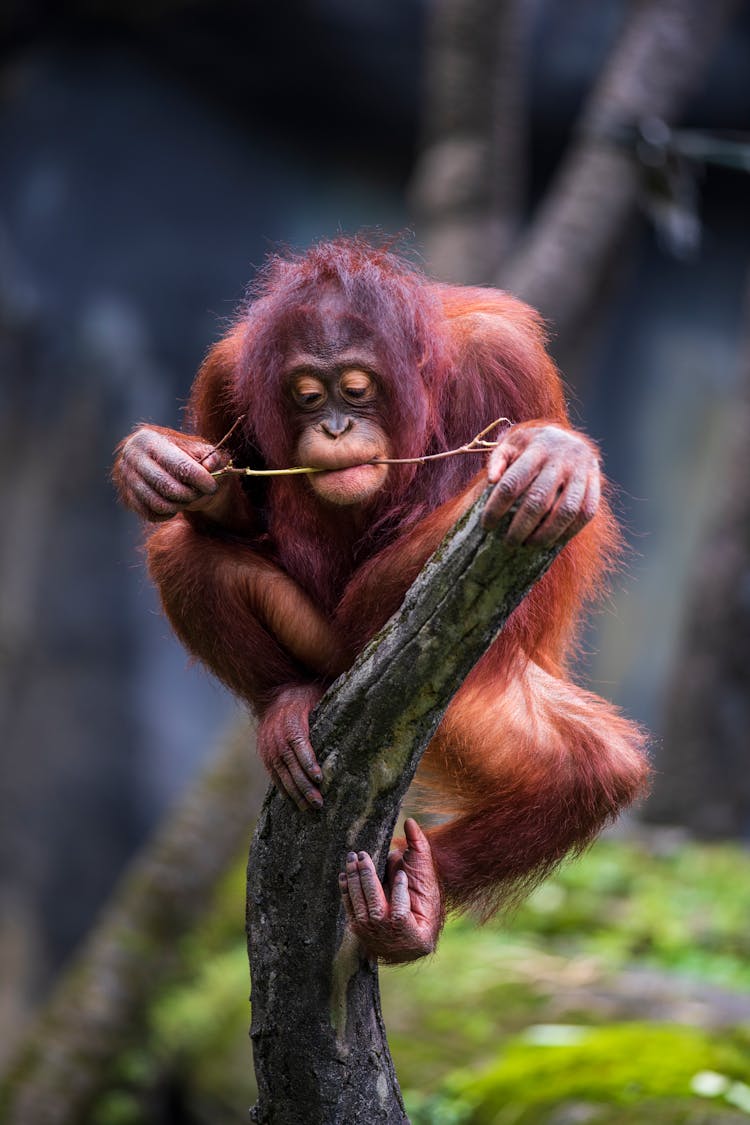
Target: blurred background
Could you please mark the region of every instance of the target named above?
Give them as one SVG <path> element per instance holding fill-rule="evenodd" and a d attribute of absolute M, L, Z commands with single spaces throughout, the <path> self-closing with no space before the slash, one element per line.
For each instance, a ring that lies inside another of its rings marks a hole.
<path fill-rule="evenodd" d="M 566 378 L 574 422 L 600 442 L 630 547 L 626 568 L 587 633 L 581 677 L 653 731 L 654 795 L 617 834 L 540 891 L 509 927 L 454 926 L 430 967 L 397 976 L 391 991 L 396 1054 L 415 1122 L 731 1121 L 750 1114 L 748 930 L 750 809 L 750 303 L 750 62 L 750 12 L 746 4 L 692 0 L 290 0 L 277 6 L 246 0 L 6 0 L 0 11 L 0 753 L 0 1061 L 8 1060 L 127 866 L 170 810 L 201 807 L 209 860 L 173 910 L 166 950 L 144 940 L 144 975 L 163 972 L 164 996 L 129 980 L 127 1018 L 121 1012 L 76 1109 L 23 1121 L 219 1122 L 237 1119 L 252 1094 L 245 1037 L 247 988 L 241 950 L 242 879 L 230 861 L 244 849 L 262 788 L 238 706 L 186 657 L 169 633 L 142 567 L 138 521 L 117 506 L 108 477 L 115 444 L 140 420 L 177 426 L 194 372 L 269 250 L 343 232 L 400 233 L 402 249 L 437 278 L 507 287 L 541 309 Z M 221 751 L 242 773 L 223 814 L 191 785 Z M 613 1074 L 611 1089 L 637 1091 L 629 1100 L 548 1077 L 553 1045 L 563 1074 Z M 648 1050 L 644 1073 L 655 1075 L 667 1055 L 686 1061 L 651 1085 L 610 1062 Z M 200 867 L 181 837 L 180 864 Z M 44 1069 L 44 1036 L 33 1064 Z"/>

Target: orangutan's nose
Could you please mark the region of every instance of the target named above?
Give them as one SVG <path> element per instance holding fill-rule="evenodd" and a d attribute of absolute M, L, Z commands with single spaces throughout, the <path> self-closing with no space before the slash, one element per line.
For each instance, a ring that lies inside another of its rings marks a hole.
<path fill-rule="evenodd" d="M 335 416 L 322 422 L 321 427 L 328 437 L 334 440 L 347 432 L 351 429 L 353 422 L 351 418 L 340 416 Z"/>

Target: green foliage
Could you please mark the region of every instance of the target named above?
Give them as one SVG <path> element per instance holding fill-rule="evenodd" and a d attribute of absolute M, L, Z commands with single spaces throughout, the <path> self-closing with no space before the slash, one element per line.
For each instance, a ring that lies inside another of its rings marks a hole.
<path fill-rule="evenodd" d="M 688 843 L 657 856 L 642 846 L 602 840 L 580 860 L 566 864 L 553 880 L 543 884 L 508 924 L 509 933 L 544 937 L 547 949 L 551 938 L 555 948 L 598 954 L 615 966 L 636 958 L 642 963 L 671 968 L 728 986 L 750 987 L 750 859 L 747 852 L 732 846 L 703 846 Z"/>
<path fill-rule="evenodd" d="M 143 1121 L 140 1102 L 136 1094 L 125 1090 L 116 1088 L 105 1093 L 98 1103 L 96 1114 L 96 1121 L 102 1125 L 140 1125 Z"/>
<path fill-rule="evenodd" d="M 715 1039 L 698 1029 L 633 1023 L 599 1028 L 533 1027 L 524 1035 L 511 1039 L 496 1062 L 479 1073 L 458 1072 L 446 1080 L 444 1110 L 454 1099 L 465 1119 L 475 1125 L 528 1125 L 544 1122 L 552 1109 L 558 1117 L 562 1104 L 629 1106 L 640 1105 L 644 1120 L 662 1121 L 658 1103 L 663 1100 L 689 1104 L 693 1093 L 691 1083 L 697 1074 L 710 1070 L 725 1076 L 727 1091 L 745 1075 L 748 1066 L 747 1043 Z"/>
<path fill-rule="evenodd" d="M 588 1038 L 565 1048 L 540 1048 L 512 1035 L 520 1029 L 563 1014 L 583 1025 L 605 1021 L 612 1014 L 589 994 L 623 970 L 646 966 L 661 972 L 666 992 L 673 972 L 738 990 L 750 988 L 750 857 L 739 848 L 690 845 L 666 854 L 654 855 L 639 845 L 603 840 L 581 859 L 565 866 L 513 916 L 477 929 L 469 918 L 448 925 L 437 957 L 412 968 L 385 971 L 382 975 L 385 1015 L 394 1056 L 415 1125 L 482 1120 L 471 1096 L 472 1084 L 445 1087 L 444 1076 L 451 1067 L 486 1067 L 498 1084 L 497 1106 L 510 1099 L 499 1120 L 505 1125 L 543 1122 L 532 1090 L 541 1085 L 554 1091 L 552 1102 L 581 1100 L 581 1091 L 567 1091 L 566 1071 L 584 1073 L 581 1060 L 590 1055 L 595 1069 L 599 1051 L 624 1049 L 628 1026 L 639 1036 L 651 1028 L 656 1038 L 646 1039 L 638 1057 L 649 1070 L 666 1030 L 656 1025 L 625 1025 L 608 1039 Z M 615 1093 L 608 1086 L 596 1096 L 610 1108 L 598 1108 L 591 1122 L 708 1121 L 705 1100 L 692 1095 L 688 1084 L 694 1073 L 712 1069 L 716 1046 L 727 1037 L 672 1028 L 667 1048 L 681 1065 L 679 1088 L 669 1088 L 663 1066 L 654 1064 L 652 1077 L 660 1092 L 658 1114 L 644 1105 L 655 1092 L 649 1081 L 638 1096 L 644 1103 L 638 1112 L 617 1104 L 617 1072 L 613 1069 Z M 725 1099 L 711 1106 L 710 1120 L 738 1119 Z M 737 1048 L 744 1068 L 730 1072 L 737 1078 L 750 1076 L 750 1051 L 743 1039 Z M 547 1067 L 562 1068 L 557 1085 L 533 1072 L 544 1055 Z M 589 1120 L 589 1109 L 571 1108 L 571 1121 Z M 502 1053 L 505 1044 L 515 1044 L 509 1057 Z"/>
<path fill-rule="evenodd" d="M 414 1125 L 738 1125 L 750 1118 L 750 1038 L 740 1029 L 716 1031 L 676 1025 L 668 1012 L 659 1023 L 643 1021 L 653 1011 L 653 996 L 633 994 L 601 1000 L 611 982 L 646 964 L 668 991 L 685 994 L 684 978 L 747 992 L 750 1011 L 750 856 L 737 848 L 692 845 L 655 855 L 639 844 L 602 841 L 580 860 L 567 865 L 513 916 L 479 927 L 469 918 L 449 923 L 436 956 L 410 967 L 385 969 L 381 975 L 384 1013 L 394 1059 Z M 190 1125 L 227 1125 L 240 1119 L 255 1099 L 247 1031 L 249 1020 L 247 965 L 241 915 L 244 898 L 244 867 L 236 866 L 219 890 L 216 908 L 202 928 L 181 943 L 181 979 L 166 986 L 155 999 L 139 1046 L 121 1056 L 91 1120 L 98 1125 L 158 1125 L 170 1118 L 161 1114 L 159 1092 L 166 1086 L 178 1092 Z"/>
<path fill-rule="evenodd" d="M 237 1121 L 256 1099 L 248 1036 L 250 984 L 243 928 L 243 910 L 245 890 L 245 862 L 231 869 L 218 887 L 212 911 L 198 930 L 185 936 L 180 945 L 181 976 L 156 992 L 140 1042 L 117 1058 L 104 1093 L 97 1102 L 90 1119 L 92 1125 L 156 1125 L 174 1118 L 174 1110 L 161 1112 L 165 1089 L 179 1092 L 179 1101 L 189 1107 L 184 1116 L 185 1125 L 228 1125 Z"/>
<path fill-rule="evenodd" d="M 151 1016 L 152 1037 L 176 1059 L 184 1060 L 189 1065 L 192 1083 L 210 1091 L 218 1082 L 226 1084 L 228 1062 L 240 1047 L 242 1069 L 247 1070 L 249 1050 L 247 1027 L 249 1020 L 249 975 L 246 959 L 235 946 L 206 961 L 192 981 L 167 993 L 155 1003 Z M 238 1039 L 237 1028 L 243 1028 L 244 1035 Z"/>

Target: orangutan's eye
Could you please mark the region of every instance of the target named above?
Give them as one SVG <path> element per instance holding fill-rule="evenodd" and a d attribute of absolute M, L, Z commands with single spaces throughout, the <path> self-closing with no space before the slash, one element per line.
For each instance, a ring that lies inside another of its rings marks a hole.
<path fill-rule="evenodd" d="M 298 406 L 307 409 L 315 408 L 322 405 L 327 397 L 326 389 L 322 381 L 312 376 L 302 375 L 295 379 L 292 390 L 293 396 Z"/>
<path fill-rule="evenodd" d="M 371 401 L 375 397 L 376 391 L 374 380 L 368 373 L 360 370 L 349 370 L 343 375 L 340 381 L 340 390 L 344 398 L 352 402 L 358 403 Z"/>

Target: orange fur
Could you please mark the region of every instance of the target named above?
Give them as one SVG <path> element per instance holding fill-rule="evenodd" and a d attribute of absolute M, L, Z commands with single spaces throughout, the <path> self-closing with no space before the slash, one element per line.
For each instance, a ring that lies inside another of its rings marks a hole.
<path fill-rule="evenodd" d="M 421 776 L 428 806 L 451 819 L 429 833 L 448 904 L 489 912 L 548 872 L 569 851 L 579 849 L 644 789 L 648 773 L 642 732 L 609 704 L 565 679 L 583 609 L 601 590 L 619 548 L 618 529 L 606 501 L 595 517 L 568 545 L 509 620 L 504 631 L 459 690 L 426 755 Z M 169 618 L 188 649 L 261 713 L 289 684 L 328 684 L 397 607 L 411 582 L 446 532 L 482 489 L 487 477 L 464 457 L 392 472 L 366 527 L 342 510 L 332 512 L 316 500 L 306 481 L 296 477 L 246 485 L 235 523 L 212 529 L 186 514 L 155 530 L 149 540 L 149 563 Z M 542 421 L 569 428 L 560 378 L 545 349 L 539 315 L 505 293 L 432 285 L 391 255 L 373 252 L 359 242 L 343 241 L 316 248 L 301 259 L 273 260 L 249 308 L 202 365 L 192 392 L 189 419 L 195 432 L 216 443 L 244 411 L 247 417 L 228 445 L 235 464 L 262 467 L 293 456 L 294 436 L 285 417 L 278 357 L 282 327 L 314 305 L 316 286 L 334 282 L 349 294 L 360 319 L 372 315 L 372 332 L 387 359 L 380 375 L 389 405 L 382 422 L 397 457 L 454 448 L 502 414 L 518 425 Z"/>

